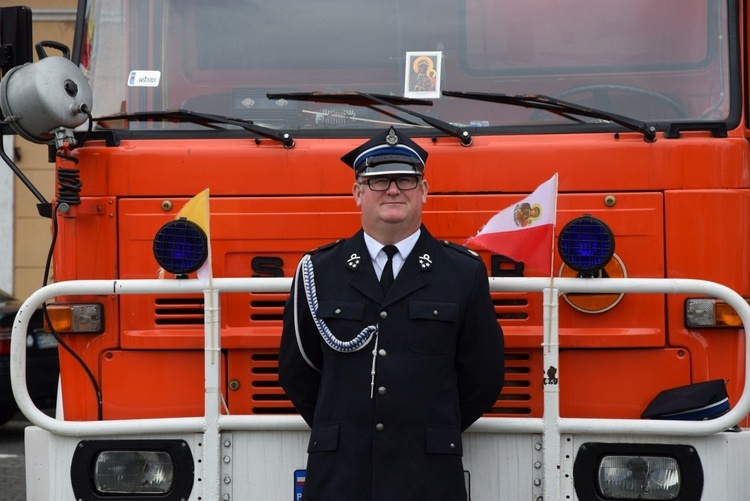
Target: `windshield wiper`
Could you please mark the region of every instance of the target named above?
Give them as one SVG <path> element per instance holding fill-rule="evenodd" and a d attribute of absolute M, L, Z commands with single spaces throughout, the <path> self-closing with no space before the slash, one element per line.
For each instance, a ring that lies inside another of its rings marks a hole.
<path fill-rule="evenodd" d="M 199 113 L 183 109 L 174 110 L 124 113 L 94 118 L 94 121 L 101 122 L 118 120 L 141 121 L 153 121 L 168 120 L 194 123 L 216 129 L 224 129 L 220 127 L 215 124 L 231 125 L 236 126 L 260 136 L 280 142 L 287 148 L 294 148 L 295 142 L 290 134 L 266 127 L 257 125 L 251 121 L 218 115 Z"/>
<path fill-rule="evenodd" d="M 443 95 L 453 97 L 521 106 L 544 110 L 575 120 L 571 115 L 579 115 L 609 121 L 620 125 L 630 130 L 641 133 L 647 142 L 655 141 L 657 128 L 644 122 L 625 116 L 579 105 L 574 103 L 543 95 L 537 94 L 514 95 L 498 93 L 463 92 L 451 91 L 442 91 Z"/>
<path fill-rule="evenodd" d="M 266 95 L 270 99 L 285 99 L 302 101 L 341 102 L 350 104 L 358 102 L 365 102 L 371 105 L 382 105 L 418 118 L 432 127 L 451 136 L 458 138 L 463 146 L 469 146 L 473 141 L 468 131 L 433 117 L 398 106 L 399 104 L 424 105 L 432 105 L 433 101 L 378 94 L 372 94 L 355 91 L 342 91 L 340 92 L 311 92 L 289 93 L 270 93 Z M 415 125 L 411 122 L 396 116 L 400 121 Z"/>

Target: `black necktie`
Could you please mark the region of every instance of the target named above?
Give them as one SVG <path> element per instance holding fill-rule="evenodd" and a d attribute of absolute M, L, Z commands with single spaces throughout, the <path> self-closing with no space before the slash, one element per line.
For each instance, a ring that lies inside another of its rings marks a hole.
<path fill-rule="evenodd" d="M 383 292 L 387 293 L 394 281 L 393 264 L 393 257 L 398 251 L 397 247 L 393 245 L 388 245 L 382 248 L 386 254 L 388 258 L 381 275 L 380 282 Z"/>

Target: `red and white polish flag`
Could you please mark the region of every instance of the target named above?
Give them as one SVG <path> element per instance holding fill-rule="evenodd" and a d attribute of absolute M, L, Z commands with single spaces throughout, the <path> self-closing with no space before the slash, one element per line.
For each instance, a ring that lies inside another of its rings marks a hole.
<path fill-rule="evenodd" d="M 542 184 L 532 193 L 522 200 L 504 209 L 490 219 L 477 235 L 468 239 L 465 245 L 475 245 L 486 249 L 494 253 L 506 256 L 516 261 L 523 262 L 527 270 L 551 276 L 552 270 L 554 228 L 556 220 L 557 190 L 558 173 Z"/>

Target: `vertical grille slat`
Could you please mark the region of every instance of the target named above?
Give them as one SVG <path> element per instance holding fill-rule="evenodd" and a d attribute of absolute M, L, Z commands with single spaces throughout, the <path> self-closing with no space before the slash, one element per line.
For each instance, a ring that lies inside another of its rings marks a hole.
<path fill-rule="evenodd" d="M 540 357 L 534 352 L 508 351 L 505 358 L 505 386 L 497 401 L 487 415 L 494 416 L 519 417 L 540 417 L 542 406 L 542 393 L 540 385 L 534 386 L 532 382 L 539 379 L 538 375 L 542 373 Z"/>
<path fill-rule="evenodd" d="M 506 375 L 505 387 L 495 404 L 486 415 L 490 416 L 525 417 L 541 417 L 543 401 L 541 350 L 519 351 L 507 350 L 505 363 Z M 292 414 L 297 413 L 278 382 L 278 353 L 274 350 L 250 348 L 252 352 L 250 365 L 247 369 L 251 379 L 251 398 L 250 413 L 255 414 Z M 203 296 L 177 296 L 157 298 L 154 304 L 155 324 L 165 326 L 199 326 L 204 324 Z M 279 323 L 283 320 L 283 311 L 288 293 L 251 293 L 248 304 L 247 322 L 249 327 Z M 522 294 L 509 293 L 493 294 L 493 301 L 497 317 L 501 322 L 529 320 L 529 300 Z"/>
<path fill-rule="evenodd" d="M 288 295 L 289 294 L 271 293 L 252 293 L 250 299 L 249 307 L 250 311 L 249 317 L 251 322 L 270 322 L 281 321 L 283 318 L 283 311 Z"/>
<path fill-rule="evenodd" d="M 278 354 L 274 351 L 255 351 L 250 357 L 251 363 L 250 367 L 252 394 L 252 414 L 295 414 L 296 410 L 278 383 Z"/>
<path fill-rule="evenodd" d="M 525 417 L 541 417 L 542 395 L 541 389 L 532 386 L 532 376 L 541 372 L 541 363 L 535 368 L 538 357 L 533 353 L 512 351 L 506 354 L 506 380 L 505 387 L 496 404 L 486 415 L 490 416 Z M 254 351 L 251 357 L 251 365 L 250 369 L 252 392 L 252 414 L 294 414 L 296 411 L 278 383 L 278 354 L 272 350 Z"/>
<path fill-rule="evenodd" d="M 183 325 L 190 326 L 204 324 L 204 302 L 202 296 L 191 296 L 185 295 L 183 296 L 157 298 L 154 303 L 154 320 L 156 325 Z M 283 319 L 283 310 L 288 294 L 270 293 L 250 293 L 248 321 L 250 325 L 254 323 L 278 322 Z"/>
<path fill-rule="evenodd" d="M 521 293 L 491 293 L 492 297 L 497 319 L 501 321 L 508 320 L 527 320 L 529 317 L 528 307 L 529 309 L 529 302 L 525 294 Z"/>
<path fill-rule="evenodd" d="M 191 296 L 185 295 L 177 297 L 162 297 L 156 298 L 154 306 L 154 320 L 156 325 L 204 325 L 204 302 L 202 296 Z"/>

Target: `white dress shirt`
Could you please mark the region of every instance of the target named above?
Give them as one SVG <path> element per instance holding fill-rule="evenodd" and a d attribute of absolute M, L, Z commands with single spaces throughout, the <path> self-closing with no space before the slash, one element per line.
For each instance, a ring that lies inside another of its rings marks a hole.
<path fill-rule="evenodd" d="M 421 233 L 421 229 L 418 230 L 405 239 L 393 245 L 397 246 L 398 251 L 393 258 L 393 266 L 394 278 L 397 276 L 405 260 L 413 249 Z M 383 250 L 384 245 L 377 241 L 366 233 L 364 233 L 364 237 L 378 280 L 382 274 L 382 271 L 387 261 L 387 256 Z"/>

